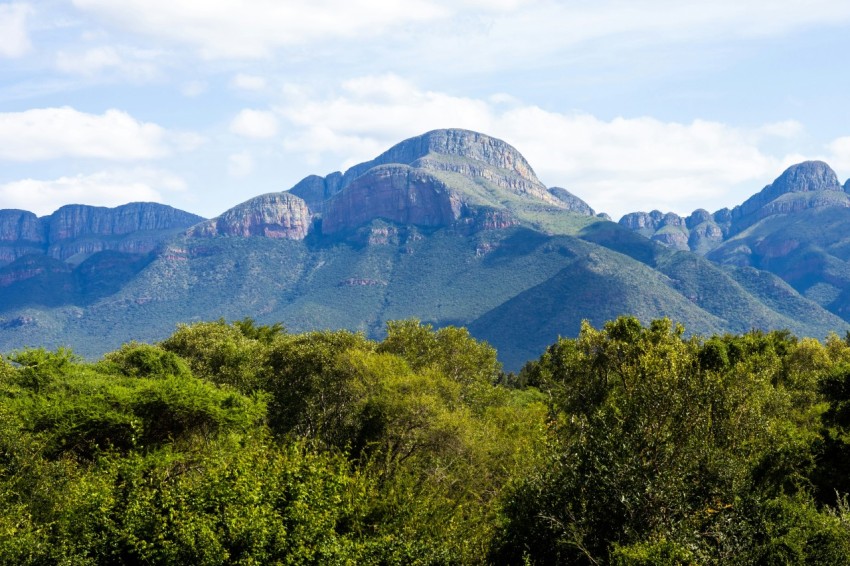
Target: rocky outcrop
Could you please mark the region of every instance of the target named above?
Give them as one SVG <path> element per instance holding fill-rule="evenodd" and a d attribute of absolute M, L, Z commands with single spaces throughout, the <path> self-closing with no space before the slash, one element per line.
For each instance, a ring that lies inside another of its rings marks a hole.
<path fill-rule="evenodd" d="M 686 218 L 686 225 L 689 230 L 687 245 L 690 250 L 703 255 L 718 246 L 724 239 L 725 233 L 717 219 L 725 219 L 728 214 L 728 209 L 722 209 L 726 212 L 719 211 L 713 215 L 704 209 L 698 209 Z"/>
<path fill-rule="evenodd" d="M 37 245 L 46 243 L 47 237 L 44 224 L 38 218 L 35 214 L 27 211 L 10 209 L 0 210 L 0 244 L 12 243 L 17 244 L 22 243 L 35 244 Z"/>
<path fill-rule="evenodd" d="M 788 168 L 772 183 L 731 211 L 732 221 L 732 232 L 737 233 L 764 218 L 776 214 L 785 214 L 813 208 L 828 206 L 850 206 L 850 202 L 834 171 L 823 161 L 807 161 Z"/>
<path fill-rule="evenodd" d="M 338 172 L 324 177 L 306 177 L 288 192 L 306 201 L 312 213 L 322 217 L 322 233 L 333 234 L 356 227 L 357 223 L 379 218 L 396 222 L 409 222 L 422 226 L 449 226 L 459 220 L 463 209 L 466 226 L 513 226 L 521 218 L 532 217 L 536 211 L 564 211 L 592 216 L 594 212 L 588 205 L 564 189 L 558 188 L 548 189 L 539 181 L 525 158 L 514 148 L 505 142 L 480 133 L 457 129 L 433 131 L 397 144 L 373 160 L 353 166 L 343 174 Z M 477 220 L 471 220 L 475 208 L 502 210 L 498 215 L 487 213 Z M 375 187 L 366 187 L 371 182 L 378 183 Z M 407 180 L 415 178 L 416 182 L 412 184 Z"/>
<path fill-rule="evenodd" d="M 566 210 L 589 216 L 594 216 L 596 213 L 587 203 L 564 188 L 558 187 L 550 187 L 548 192 L 566 205 Z"/>
<path fill-rule="evenodd" d="M 392 165 L 374 168 L 339 193 L 328 202 L 322 222 L 322 233 L 330 235 L 354 228 L 378 218 L 401 224 L 411 224 L 421 226 L 449 226 L 460 218 L 464 207 L 460 199 L 441 181 L 426 172 L 403 165 Z"/>
<path fill-rule="evenodd" d="M 342 173 L 336 172 L 325 177 L 321 177 L 316 175 L 311 175 L 305 178 L 289 190 L 289 192 L 305 201 L 312 212 L 322 214 L 324 203 L 339 191 L 342 186 Z"/>
<path fill-rule="evenodd" d="M 47 224 L 47 255 L 56 259 L 78 263 L 97 252 L 109 250 L 138 254 L 147 254 L 156 249 L 159 244 L 179 231 L 204 220 L 202 217 L 158 203 L 131 203 L 114 208 L 98 207 L 82 205 L 70 205 L 62 207 L 48 217 L 41 219 Z"/>
<path fill-rule="evenodd" d="M 389 164 L 403 164 L 410 165 L 432 154 L 460 157 L 464 159 L 486 164 L 540 185 L 530 165 L 518 151 L 504 141 L 476 132 L 459 129 L 445 129 L 432 131 L 404 141 L 394 146 L 373 160 L 355 166 L 346 171 L 342 179 L 341 189 L 347 187 L 356 179 L 374 167 Z"/>
<path fill-rule="evenodd" d="M 46 255 L 55 259 L 77 263 L 94 253 L 106 250 L 114 250 L 128 253 L 145 254 L 154 250 L 158 245 L 178 231 L 204 220 L 203 218 L 168 206 L 155 203 L 132 203 L 114 208 L 96 207 L 81 205 L 70 205 L 62 207 L 51 215 L 40 218 L 29 212 L 17 210 L 0 210 L 0 265 L 7 265 L 17 259 L 31 254 Z"/>
<path fill-rule="evenodd" d="M 686 223 L 685 219 L 672 212 L 666 214 L 654 209 L 650 213 L 642 212 L 629 213 L 625 215 L 620 219 L 619 224 L 630 229 L 641 233 L 649 237 L 659 230 L 665 227 L 685 227 Z"/>
<path fill-rule="evenodd" d="M 692 229 L 697 226 L 703 223 L 708 222 L 713 222 L 713 216 L 707 210 L 703 209 L 697 209 L 690 215 L 686 218 L 685 223 L 688 229 Z"/>
<path fill-rule="evenodd" d="M 509 193 L 538 201 L 557 208 L 566 209 L 563 202 L 548 191 L 545 186 L 534 177 L 527 177 L 510 170 L 502 169 L 486 163 L 469 159 L 436 154 L 432 154 L 410 163 L 412 167 L 419 168 L 435 172 L 443 172 L 461 176 L 474 182 L 484 181 Z"/>
<path fill-rule="evenodd" d="M 510 212 L 486 207 L 476 207 L 465 211 L 465 217 L 461 219 L 459 225 L 466 227 L 469 233 L 477 232 L 485 230 L 503 230 L 518 225 L 519 221 Z"/>
<path fill-rule="evenodd" d="M 689 235 L 688 231 L 680 228 L 672 227 L 674 228 L 659 231 L 654 234 L 651 239 L 672 248 L 682 250 L 689 250 L 688 239 L 689 241 Z"/>
<path fill-rule="evenodd" d="M 242 237 L 258 236 L 275 239 L 301 240 L 305 238 L 311 225 L 312 215 L 305 200 L 287 192 L 265 194 L 245 202 L 227 211 L 217 218 L 199 224 L 187 230 L 187 235 L 194 237 L 233 236 Z"/>
<path fill-rule="evenodd" d="M 705 254 L 715 249 L 728 239 L 763 219 L 777 214 L 791 214 L 809 209 L 832 207 L 850 207 L 850 180 L 842 187 L 835 173 L 827 164 L 820 161 L 807 161 L 788 168 L 772 183 L 740 205 L 731 210 L 724 208 L 712 214 L 703 209 L 696 210 L 681 223 L 676 215 L 663 215 L 660 211 L 630 213 L 623 216 L 619 222 L 623 226 L 666 245 L 680 249 L 688 249 L 700 254 Z M 681 231 L 664 230 L 665 226 L 679 226 Z"/>
<path fill-rule="evenodd" d="M 31 212 L 20 210 L 6 209 L 8 210 L 0 210 L 0 266 L 8 264 L 23 256 L 33 253 L 43 253 L 47 240 L 45 225 Z"/>
<path fill-rule="evenodd" d="M 416 168 L 455 173 L 471 178 L 482 178 L 498 186 L 521 193 L 533 195 L 555 206 L 561 206 L 561 201 L 549 194 L 523 156 L 514 148 L 505 142 L 477 132 L 458 129 L 433 130 L 397 144 L 373 160 L 353 166 L 343 173 L 335 172 L 325 177 L 308 176 L 288 191 L 306 201 L 312 212 L 324 213 L 326 202 L 373 168 L 388 165 L 406 165 Z"/>
<path fill-rule="evenodd" d="M 663 215 L 660 211 L 655 210 L 649 213 L 643 212 L 635 212 L 626 214 L 619 220 L 619 224 L 634 231 L 650 231 L 654 233 L 658 226 Z"/>
<path fill-rule="evenodd" d="M 48 230 L 48 241 L 53 244 L 66 240 L 87 236 L 107 237 L 120 236 L 142 231 L 160 231 L 184 228 L 205 220 L 202 217 L 157 203 L 132 203 L 114 208 L 97 207 L 81 205 L 71 205 L 63 206 L 46 219 Z"/>

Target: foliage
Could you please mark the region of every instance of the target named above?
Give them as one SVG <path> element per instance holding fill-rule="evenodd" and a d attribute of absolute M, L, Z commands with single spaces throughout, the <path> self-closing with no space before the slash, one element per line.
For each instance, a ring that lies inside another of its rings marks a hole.
<path fill-rule="evenodd" d="M 813 340 L 798 341 L 785 332 L 714 337 L 704 341 L 683 338 L 683 329 L 661 319 L 644 328 L 635 318 L 623 317 L 596 330 L 585 324 L 577 340 L 562 339 L 524 369 L 522 378 L 549 393 L 555 432 L 545 464 L 522 480 L 504 503 L 508 522 L 494 556 L 505 561 L 518 561 L 524 555 L 536 563 L 687 564 L 709 562 L 774 563 L 832 563 L 850 543 L 850 533 L 815 507 L 811 481 L 828 462 L 815 463 L 816 450 L 821 444 L 820 419 L 825 407 L 817 386 L 830 364 L 828 350 Z M 823 548 L 800 546 L 816 533 L 825 538 Z M 784 559 L 777 549 L 787 547 Z"/>
<path fill-rule="evenodd" d="M 122 345 L 119 350 L 106 354 L 103 360 L 105 372 L 117 372 L 127 376 L 136 377 L 166 377 L 170 376 L 183 377 L 190 375 L 190 370 L 187 363 L 177 355 L 158 346 L 133 342 Z"/>
<path fill-rule="evenodd" d="M 846 475 L 850 441 L 850 344 L 834 336 L 823 343 L 782 332 L 687 337 L 682 326 L 661 319 L 644 326 L 635 317 L 621 317 L 597 329 L 586 323 L 577 339 L 560 339 L 505 386 L 493 348 L 455 327 L 435 329 L 414 319 L 390 323 L 381 343 L 345 330 L 293 334 L 249 319 L 186 324 L 160 344 L 129 343 L 95 363 L 85 363 L 68 351 L 24 350 L 0 361 L 0 563 L 33 564 L 197 563 L 202 564 L 845 564 L 850 562 L 850 491 Z"/>

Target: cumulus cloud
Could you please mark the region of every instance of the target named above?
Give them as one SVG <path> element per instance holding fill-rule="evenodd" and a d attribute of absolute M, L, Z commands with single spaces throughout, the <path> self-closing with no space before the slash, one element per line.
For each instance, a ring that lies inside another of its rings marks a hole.
<path fill-rule="evenodd" d="M 27 53 L 31 48 L 27 27 L 27 19 L 33 10 L 28 4 L 20 3 L 0 4 L 0 58 L 18 58 Z"/>
<path fill-rule="evenodd" d="M 827 145 L 827 153 L 824 159 L 834 167 L 838 173 L 850 174 L 850 136 L 846 136 L 835 139 Z"/>
<path fill-rule="evenodd" d="M 101 206 L 117 206 L 128 202 L 143 201 L 163 202 L 163 191 L 185 191 L 186 185 L 182 178 L 168 172 L 151 169 L 135 169 L 131 170 L 103 171 L 87 175 L 64 176 L 57 179 L 45 180 L 28 178 L 0 184 L 0 198 L 6 207 L 32 211 L 38 215 L 50 214 L 64 204 L 83 204 Z"/>
<path fill-rule="evenodd" d="M 273 112 L 248 109 L 243 109 L 235 116 L 230 125 L 230 131 L 244 137 L 255 139 L 264 139 L 271 138 L 277 135 L 278 127 L 278 120 Z"/>
<path fill-rule="evenodd" d="M 481 100 L 422 90 L 396 76 L 362 77 L 342 84 L 336 94 L 322 98 L 300 89 L 290 89 L 288 99 L 276 110 L 292 127 L 284 143 L 289 151 L 302 153 L 308 160 L 329 155 L 341 157 L 343 168 L 372 157 L 401 140 L 435 128 L 465 128 L 494 135 L 515 146 L 527 158 L 545 184 L 564 186 L 596 208 L 617 216 L 629 211 L 656 208 L 686 214 L 699 207 L 716 209 L 737 204 L 778 175 L 785 158 L 763 148 L 774 138 L 799 135 L 802 126 L 792 121 L 743 129 L 714 121 L 696 120 L 687 123 L 667 122 L 648 117 L 621 117 L 605 121 L 587 113 L 558 113 L 502 97 Z"/>
<path fill-rule="evenodd" d="M 123 111 L 111 109 L 101 114 L 88 114 L 69 107 L 35 109 L 19 112 L 0 113 L 0 160 L 23 161 L 34 161 L 66 157 L 93 158 L 112 160 L 144 160 L 162 157 L 180 149 L 192 149 L 202 140 L 194 134 L 170 132 L 154 123 L 140 121 Z"/>
<path fill-rule="evenodd" d="M 437 2 L 425 0 L 383 0 L 379 2 L 360 0 L 294 0 L 283 2 L 276 0 L 214 0 L 186 0 L 178 2 L 171 0 L 127 0 L 117 3 L 112 0 L 73 0 L 79 9 L 96 14 L 107 21 L 142 34 L 195 47 L 206 57 L 241 58 L 267 57 L 278 47 L 338 37 L 352 38 L 362 35 L 372 35 L 399 24 L 432 20 L 446 15 L 448 10 Z"/>
<path fill-rule="evenodd" d="M 594 2 L 558 2 L 547 0 L 299 0 L 280 2 L 276 0 L 185 0 L 177 3 L 171 0 L 73 0 L 76 7 L 132 32 L 190 46 L 209 58 L 248 58 L 269 57 L 277 48 L 339 40 L 379 41 L 384 37 L 438 57 L 451 53 L 476 53 L 476 60 L 525 57 L 530 53 L 553 53 L 589 42 L 608 39 L 629 46 L 635 36 L 651 43 L 710 41 L 775 35 L 813 25 L 833 25 L 850 20 L 850 5 L 842 0 L 812 0 L 802 3 L 797 0 L 718 0 L 697 6 L 670 0 L 601 0 Z"/>

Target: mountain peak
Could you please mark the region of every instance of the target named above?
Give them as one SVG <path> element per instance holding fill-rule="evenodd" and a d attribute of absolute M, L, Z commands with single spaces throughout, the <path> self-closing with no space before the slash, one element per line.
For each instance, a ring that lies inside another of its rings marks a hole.
<path fill-rule="evenodd" d="M 774 182 L 733 209 L 732 214 L 733 232 L 739 232 L 763 218 L 776 214 L 784 214 L 801 210 L 831 206 L 848 207 L 850 203 L 835 173 L 828 164 L 821 161 L 806 161 L 787 168 Z"/>
<path fill-rule="evenodd" d="M 191 227 L 186 234 L 192 237 L 237 236 L 245 237 L 260 236 L 275 239 L 293 239 L 300 240 L 306 237 L 311 221 L 311 215 L 307 205 L 300 197 L 286 192 L 278 192 L 257 196 L 228 210 L 218 217 Z"/>
<path fill-rule="evenodd" d="M 834 190 L 841 191 L 842 188 L 836 174 L 829 165 L 821 161 L 806 161 L 787 168 L 770 186 L 777 195 L 799 192 L 811 192 L 827 190 Z"/>
<path fill-rule="evenodd" d="M 538 227 L 561 212 L 572 212 L 578 215 L 593 216 L 593 209 L 563 188 L 546 189 L 524 157 L 509 143 L 482 133 L 460 129 L 442 129 L 428 132 L 396 144 L 372 160 L 351 167 L 344 174 L 337 172 L 324 177 L 312 176 L 306 178 L 290 189 L 290 193 L 304 200 L 312 214 L 322 216 L 321 233 L 332 234 L 349 229 L 375 218 L 434 227 L 461 224 L 467 229 L 527 223 Z"/>
<path fill-rule="evenodd" d="M 540 184 L 532 168 L 518 150 L 502 140 L 477 132 L 461 129 L 439 129 L 405 140 L 393 146 L 373 160 L 352 167 L 345 172 L 340 188 L 344 188 L 367 171 L 377 166 L 388 164 L 419 165 L 419 161 L 434 155 L 463 158 L 481 162 L 510 172 L 532 183 Z"/>

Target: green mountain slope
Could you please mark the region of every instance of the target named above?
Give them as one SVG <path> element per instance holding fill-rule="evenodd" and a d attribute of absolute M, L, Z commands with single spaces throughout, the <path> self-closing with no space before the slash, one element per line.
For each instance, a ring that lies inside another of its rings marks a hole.
<path fill-rule="evenodd" d="M 708 258 L 670 248 L 687 240 L 684 220 L 658 214 L 634 216 L 628 228 L 595 216 L 592 209 L 567 190 L 543 186 L 519 151 L 499 139 L 463 130 L 436 130 L 397 144 L 372 161 L 324 177 L 310 176 L 288 191 L 257 196 L 210 220 L 151 204 L 105 209 L 70 206 L 45 221 L 23 211 L 0 211 L 0 249 L 7 264 L 0 266 L 0 352 L 31 346 L 67 346 L 91 358 L 131 340 L 157 341 L 169 335 L 178 323 L 221 318 L 232 320 L 251 317 L 262 323 L 281 322 L 294 331 L 347 328 L 381 338 L 387 321 L 412 317 L 436 325 L 469 325 L 475 335 L 493 342 L 509 369 L 516 369 L 561 335 L 575 335 L 583 318 L 598 324 L 627 313 L 646 321 L 667 315 L 697 333 L 787 328 L 798 334 L 819 337 L 850 329 L 841 316 L 850 302 L 850 246 L 845 239 L 818 235 L 818 230 L 843 231 L 850 210 L 823 205 L 840 192 L 824 167 L 817 164 L 792 171 L 746 203 L 760 217 L 715 249 Z M 703 210 L 697 217 L 703 247 L 716 240 L 713 228 L 743 217 L 737 211 L 712 216 Z M 645 223 L 668 222 L 649 239 L 632 230 Z M 794 233 L 801 243 L 796 248 L 788 243 Z M 759 269 L 770 269 L 789 284 Z"/>
<path fill-rule="evenodd" d="M 521 227 L 464 234 L 448 229 L 424 230 L 377 221 L 361 229 L 356 240 L 320 242 L 231 237 L 206 239 L 184 238 L 173 243 L 118 291 L 84 306 L 68 301 L 62 306 L 30 306 L 5 312 L 8 327 L 0 333 L 0 347 L 3 351 L 27 345 L 70 346 L 83 355 L 95 356 L 130 339 L 154 341 L 167 337 L 177 323 L 222 318 L 230 320 L 251 316 L 260 322 L 283 321 L 293 332 L 321 328 L 347 328 L 382 337 L 386 321 L 412 317 L 437 325 L 469 325 L 474 335 L 492 341 L 509 369 L 516 369 L 560 335 L 575 335 L 583 318 L 598 324 L 622 314 L 633 314 L 645 321 L 666 315 L 685 324 L 690 332 L 707 333 L 765 328 L 788 328 L 806 335 L 824 336 L 829 331 L 843 332 L 847 326 L 786 286 L 780 290 L 797 303 L 776 300 L 769 306 L 758 298 L 767 284 L 751 280 L 748 286 L 739 284 L 735 277 L 706 260 L 687 253 L 671 253 L 662 249 L 655 268 L 595 243 L 568 236 L 552 236 Z M 795 304 L 802 323 L 786 313 L 787 304 Z"/>
<path fill-rule="evenodd" d="M 469 328 L 474 335 L 495 345 L 508 369 L 517 369 L 527 360 L 537 355 L 558 336 L 575 336 L 583 319 L 597 326 L 623 314 L 634 315 L 645 323 L 663 315 L 683 324 L 689 333 L 706 335 L 727 332 L 743 332 L 753 329 L 788 329 L 801 335 L 823 338 L 830 332 L 842 333 L 850 328 L 844 320 L 823 310 L 819 305 L 802 297 L 775 276 L 752 269 L 724 269 L 696 255 L 686 252 L 669 252 L 658 259 L 656 270 L 610 250 L 596 249 L 571 264 L 543 283 L 527 290 L 474 321 Z"/>
<path fill-rule="evenodd" d="M 779 276 L 803 295 L 846 320 L 850 320 L 850 297 L 845 292 L 850 286 L 850 209 L 841 206 L 809 209 L 790 214 L 769 216 L 749 227 L 708 254 L 708 258 L 723 265 L 746 266 L 769 272 Z"/>

